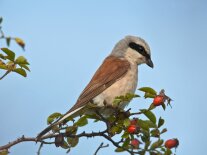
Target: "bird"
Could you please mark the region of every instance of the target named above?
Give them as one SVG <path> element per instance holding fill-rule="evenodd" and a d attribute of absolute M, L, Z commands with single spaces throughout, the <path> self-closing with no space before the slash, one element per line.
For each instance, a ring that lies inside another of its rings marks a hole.
<path fill-rule="evenodd" d="M 69 111 L 65 113 L 62 117 L 46 128 L 41 132 L 37 135 L 37 139 L 41 138 L 44 135 L 50 131 L 53 127 L 58 125 L 62 123 L 66 119 L 70 117 L 74 117 L 79 116 L 81 112 L 85 114 L 93 112 L 93 108 L 86 108 L 91 103 L 97 107 L 99 107 L 101 113 L 106 113 L 103 115 L 107 115 L 107 106 L 108 107 L 112 107 L 115 97 L 125 95 L 128 93 L 135 93 L 138 81 L 138 65 L 146 64 L 153 69 L 154 65 L 151 59 L 151 53 L 150 48 L 146 41 L 140 37 L 137 36 L 127 35 L 116 44 L 113 49 L 111 53 L 106 57 L 101 65 L 97 70 L 91 80 L 82 92 L 76 102 Z M 118 105 L 117 104 L 117 108 L 124 109 L 128 105 L 129 101 L 128 102 L 124 102 Z M 110 115 L 110 112 L 108 112 L 108 115 Z"/>

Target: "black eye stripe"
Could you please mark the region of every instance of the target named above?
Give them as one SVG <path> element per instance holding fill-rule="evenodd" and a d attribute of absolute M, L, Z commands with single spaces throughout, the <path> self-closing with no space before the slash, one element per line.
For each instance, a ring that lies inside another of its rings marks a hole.
<path fill-rule="evenodd" d="M 144 47 L 133 42 L 130 42 L 129 45 L 129 47 L 135 50 L 139 53 L 144 56 L 148 59 L 150 59 L 150 55 L 145 51 Z"/>

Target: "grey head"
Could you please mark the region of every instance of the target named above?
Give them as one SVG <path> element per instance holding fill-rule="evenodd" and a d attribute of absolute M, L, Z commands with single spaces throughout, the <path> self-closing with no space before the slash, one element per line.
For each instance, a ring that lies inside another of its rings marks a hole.
<path fill-rule="evenodd" d="M 149 67 L 153 68 L 153 63 L 151 59 L 151 55 L 150 48 L 146 41 L 143 39 L 139 37 L 134 36 L 130 36 L 128 35 L 117 43 L 111 53 L 111 55 L 118 57 L 122 57 L 134 60 L 138 65 L 141 64 L 146 63 Z"/>

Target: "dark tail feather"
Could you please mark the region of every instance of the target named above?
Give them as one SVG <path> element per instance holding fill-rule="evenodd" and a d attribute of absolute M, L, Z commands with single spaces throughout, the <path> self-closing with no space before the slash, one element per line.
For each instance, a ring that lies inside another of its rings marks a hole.
<path fill-rule="evenodd" d="M 52 130 L 53 127 L 59 123 L 55 123 L 53 124 L 52 124 L 39 133 L 36 138 L 39 139 L 51 130 Z"/>
<path fill-rule="evenodd" d="M 52 130 L 53 127 L 60 124 L 61 123 L 67 118 L 72 115 L 77 114 L 75 113 L 84 107 L 80 107 L 72 111 L 68 111 L 64 116 L 63 114 L 63 117 L 58 120 L 46 128 L 41 132 L 37 135 L 36 139 L 38 140 L 39 139 L 44 135 L 51 130 Z"/>

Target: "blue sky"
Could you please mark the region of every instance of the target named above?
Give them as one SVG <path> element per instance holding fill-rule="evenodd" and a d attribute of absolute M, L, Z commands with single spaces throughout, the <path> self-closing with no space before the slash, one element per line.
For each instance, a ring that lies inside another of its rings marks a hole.
<path fill-rule="evenodd" d="M 12 43 L 11 49 L 17 52 L 17 55 L 25 55 L 28 59 L 31 65 L 31 71 L 25 79 L 13 73 L 1 81 L 0 121 L 1 125 L 0 130 L 0 145 L 4 144 L 24 134 L 26 136 L 36 136 L 46 125 L 46 120 L 47 116 L 54 112 L 59 112 L 64 113 L 72 106 L 83 89 L 104 58 L 110 53 L 115 43 L 128 34 L 142 37 L 149 43 L 152 52 L 152 56 L 155 66 L 153 70 L 145 65 L 139 67 L 139 87 L 146 86 L 150 86 L 158 90 L 164 88 L 167 94 L 173 98 L 174 100 L 172 109 L 168 108 L 166 112 L 158 109 L 154 112 L 159 116 L 165 118 L 168 131 L 164 136 L 165 139 L 177 137 L 180 141 L 180 145 L 177 151 L 178 155 L 183 155 L 205 154 L 206 143 L 205 135 L 207 128 L 206 118 L 205 116 L 207 107 L 205 98 L 207 85 L 206 82 L 207 76 L 205 68 L 207 64 L 206 58 L 207 26 L 207 2 L 203 0 L 184 0 L 164 1 L 166 0 L 148 1 L 142 0 L 120 1 L 116 0 L 112 1 L 107 0 L 99 2 L 92 0 L 86 2 L 80 1 L 52 0 L 39 1 L 23 0 L 16 1 L 6 0 L 0 0 L 0 16 L 4 17 L 3 28 L 6 34 L 23 38 L 26 43 L 26 52 L 22 52 L 18 46 Z M 85 139 L 80 142 L 77 148 L 73 149 L 71 154 L 75 155 L 84 154 L 92 155 L 98 146 L 103 140 L 98 138 L 96 139 Z M 39 145 L 30 142 L 14 146 L 10 151 L 11 155 L 36 154 Z M 65 154 L 65 150 L 51 146 L 44 146 L 40 155 L 49 155 Z M 141 99 L 132 102 L 129 106 L 135 110 L 144 107 L 147 103 Z M 110 148 L 103 149 L 99 154 L 114 154 L 112 144 Z M 85 129 L 90 130 L 97 126 L 92 124 Z M 3 41 L 0 41 L 1 47 L 5 45 Z"/>

